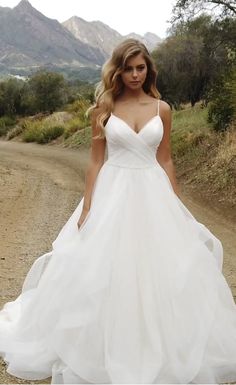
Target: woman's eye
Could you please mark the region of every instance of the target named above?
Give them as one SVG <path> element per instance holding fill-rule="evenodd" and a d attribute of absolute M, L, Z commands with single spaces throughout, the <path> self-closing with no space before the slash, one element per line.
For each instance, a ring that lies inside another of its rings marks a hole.
<path fill-rule="evenodd" d="M 133 71 L 133 68 L 131 67 L 125 67 L 124 70 L 125 72 L 129 72 Z M 139 66 L 141 67 L 137 67 L 136 70 L 140 72 L 144 70 L 145 68 L 145 66 Z"/>
<path fill-rule="evenodd" d="M 132 68 L 130 67 L 125 67 L 124 71 L 127 72 L 132 71 Z"/>

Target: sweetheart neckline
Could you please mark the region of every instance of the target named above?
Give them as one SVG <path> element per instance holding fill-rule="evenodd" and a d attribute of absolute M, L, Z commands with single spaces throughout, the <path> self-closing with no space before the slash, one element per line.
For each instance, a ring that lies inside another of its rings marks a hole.
<path fill-rule="evenodd" d="M 111 112 L 111 116 L 113 116 L 124 123 L 134 134 L 138 136 L 152 120 L 154 120 L 154 118 L 158 117 L 160 120 L 162 124 L 163 126 L 163 124 L 162 120 L 158 114 L 153 116 L 153 117 L 148 120 L 141 129 L 137 132 L 124 120 Z"/>

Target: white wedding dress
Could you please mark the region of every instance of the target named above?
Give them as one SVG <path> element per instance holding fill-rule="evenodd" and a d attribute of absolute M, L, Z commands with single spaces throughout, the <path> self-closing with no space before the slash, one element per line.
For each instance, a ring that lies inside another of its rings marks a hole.
<path fill-rule="evenodd" d="M 14 301 L 6 303 L 0 314 L 0 353 L 8 365 L 7 372 L 22 379 L 43 379 L 52 376 L 52 383 L 215 383 L 236 381 L 236 306 L 230 289 L 222 273 L 223 252 L 221 242 L 202 224 L 195 219 L 174 192 L 167 175 L 156 159 L 156 150 L 163 136 L 163 125 L 158 113 L 137 133 L 122 119 L 112 113 L 106 125 L 106 133 L 108 156 L 99 172 L 93 190 L 90 210 L 79 231 L 77 225 L 83 204 L 84 196 L 77 207 L 52 244 L 52 250 L 36 259 L 25 279 L 21 295 Z"/>

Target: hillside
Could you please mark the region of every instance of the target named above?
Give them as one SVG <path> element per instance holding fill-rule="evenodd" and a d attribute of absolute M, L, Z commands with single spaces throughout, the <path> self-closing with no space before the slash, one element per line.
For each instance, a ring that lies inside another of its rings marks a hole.
<path fill-rule="evenodd" d="M 13 8 L 5 7 L 0 7 L 0 77 L 5 77 L 9 74 L 27 76 L 39 69 L 45 68 L 57 72 L 62 72 L 65 76 L 73 79 L 77 78 L 94 82 L 98 81 L 101 67 L 117 43 L 126 37 L 116 31 L 100 21 L 88 22 L 76 16 L 73 17 L 63 24 L 54 19 L 48 18 L 32 6 L 28 0 L 21 0 L 18 5 Z M 154 47 L 156 42 L 160 41 L 160 38 L 154 34 L 148 33 L 144 37 L 139 36 L 150 48 Z"/>
<path fill-rule="evenodd" d="M 1 37 L 0 46 L 0 58 L 1 64 L 11 68 L 19 68 L 33 66 L 39 66 L 45 64 L 55 64 L 59 65 L 72 64 L 76 64 L 79 66 L 101 65 L 104 60 L 104 56 L 100 50 L 83 43 L 77 39 L 65 28 L 56 20 L 50 19 L 45 16 L 34 8 L 31 5 L 27 0 L 22 0 L 14 9 L 4 8 L 0 8 L 0 33 Z"/>
<path fill-rule="evenodd" d="M 143 42 L 151 52 L 162 40 L 158 36 L 152 33 L 147 33 L 143 36 L 133 33 L 124 36 L 100 21 L 95 21 L 89 22 L 77 16 L 73 16 L 62 24 L 77 38 L 81 41 L 88 44 L 93 47 L 98 48 L 103 51 L 104 55 L 108 57 L 111 53 L 114 47 L 120 42 L 124 39 L 129 38 L 134 38 L 139 40 Z"/>

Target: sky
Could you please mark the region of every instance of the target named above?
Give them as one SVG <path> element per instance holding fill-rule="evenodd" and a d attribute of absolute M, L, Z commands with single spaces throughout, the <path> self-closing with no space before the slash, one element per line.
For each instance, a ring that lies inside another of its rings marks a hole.
<path fill-rule="evenodd" d="M 171 12 L 174 0 L 118 0 L 114 1 L 110 0 L 58 0 L 29 0 L 32 6 L 49 18 L 56 19 L 60 22 L 67 20 L 73 16 L 78 16 L 88 21 L 99 20 L 103 22 L 123 35 L 134 32 L 142 35 L 147 32 L 151 32 L 156 34 L 161 38 L 166 38 L 166 31 L 171 25 L 166 21 L 171 19 Z M 0 0 L 0 6 L 4 7 L 6 6 L 12 8 L 18 4 L 21 0 Z"/>

